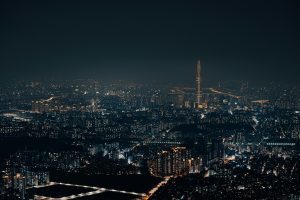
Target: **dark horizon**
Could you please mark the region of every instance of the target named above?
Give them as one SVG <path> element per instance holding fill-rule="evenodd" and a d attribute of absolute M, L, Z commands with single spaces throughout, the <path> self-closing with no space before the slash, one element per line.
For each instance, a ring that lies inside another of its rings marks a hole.
<path fill-rule="evenodd" d="M 116 1 L 102 3 L 73 1 L 72 3 L 65 1 L 25 1 L 2 1 L 0 8 L 0 52 L 1 80 L 22 79 L 56 79 L 89 78 L 114 80 L 119 79 L 125 79 L 148 82 L 155 80 L 161 82 L 193 83 L 195 66 L 199 58 L 203 63 L 203 82 L 213 82 L 233 80 L 242 80 L 263 83 L 273 81 L 277 83 L 300 85 L 299 78 L 300 29 L 298 25 L 300 18 L 300 3 L 296 1 L 254 1 L 244 2 L 234 1 L 230 3 L 216 2 L 183 2 L 175 1 L 169 2 L 147 1 L 143 2 L 135 1 L 124 2 Z"/>

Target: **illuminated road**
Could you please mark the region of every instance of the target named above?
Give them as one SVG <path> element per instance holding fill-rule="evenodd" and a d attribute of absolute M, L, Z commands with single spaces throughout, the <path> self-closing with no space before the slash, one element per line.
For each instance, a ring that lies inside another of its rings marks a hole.
<path fill-rule="evenodd" d="M 64 200 L 75 199 L 80 197 L 84 197 L 99 194 L 105 192 L 113 192 L 127 194 L 139 196 L 142 198 L 148 196 L 144 193 L 141 193 L 131 192 L 119 190 L 103 188 L 90 186 L 65 183 L 50 182 L 48 185 L 40 186 L 36 186 L 33 188 L 38 188 L 50 186 L 55 185 L 59 185 L 70 186 L 86 188 L 93 189 L 94 191 L 87 192 L 69 196 L 57 198 L 43 196 L 35 195 L 34 198 L 36 200 Z"/>
<path fill-rule="evenodd" d="M 215 93 L 220 94 L 227 95 L 231 97 L 238 98 L 238 99 L 242 97 L 234 95 L 233 94 L 219 91 L 213 88 L 209 88 L 210 91 Z"/>
<path fill-rule="evenodd" d="M 257 103 L 262 104 L 269 103 L 269 100 L 265 99 L 261 100 L 250 101 L 253 103 Z"/>
<path fill-rule="evenodd" d="M 162 181 L 157 185 L 155 186 L 157 187 L 155 187 L 148 192 L 148 195 L 143 198 L 143 200 L 148 200 L 160 187 L 166 184 L 167 184 L 167 183 L 171 177 L 172 176 L 167 176 L 169 177 L 165 177 L 163 181 Z"/>
<path fill-rule="evenodd" d="M 48 99 L 40 100 L 42 102 L 49 102 L 56 98 L 59 98 L 55 96 L 49 98 Z"/>
<path fill-rule="evenodd" d="M 169 141 L 147 141 L 143 142 L 144 146 L 146 144 L 171 144 L 178 145 L 183 144 L 181 142 Z"/>

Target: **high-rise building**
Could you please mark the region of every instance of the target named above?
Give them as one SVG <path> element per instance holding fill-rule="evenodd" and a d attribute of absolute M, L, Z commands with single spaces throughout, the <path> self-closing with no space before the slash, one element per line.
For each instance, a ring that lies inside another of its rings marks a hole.
<path fill-rule="evenodd" d="M 174 147 L 170 149 L 169 150 L 158 153 L 157 157 L 149 163 L 149 167 L 154 175 L 164 177 L 164 176 L 175 175 L 180 175 L 197 172 L 199 172 L 200 166 L 199 167 L 200 159 L 200 158 L 197 159 L 191 158 L 191 151 L 185 147 Z"/>
<path fill-rule="evenodd" d="M 196 80 L 195 95 L 196 99 L 195 100 L 195 108 L 201 108 L 201 64 L 199 59 L 197 62 L 196 69 L 196 73 L 195 82 Z"/>

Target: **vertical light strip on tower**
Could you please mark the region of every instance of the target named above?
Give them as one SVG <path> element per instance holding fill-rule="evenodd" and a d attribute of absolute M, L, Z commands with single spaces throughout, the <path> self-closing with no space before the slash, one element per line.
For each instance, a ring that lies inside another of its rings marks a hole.
<path fill-rule="evenodd" d="M 200 92 L 201 88 L 201 65 L 200 60 L 197 61 L 196 72 L 196 89 L 195 93 L 196 99 L 196 108 L 200 108 L 201 102 L 201 90 Z"/>

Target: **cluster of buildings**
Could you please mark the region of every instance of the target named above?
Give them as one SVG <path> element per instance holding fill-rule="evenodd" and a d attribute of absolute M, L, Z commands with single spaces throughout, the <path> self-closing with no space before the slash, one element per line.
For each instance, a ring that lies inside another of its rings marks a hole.
<path fill-rule="evenodd" d="M 200 61 L 196 63 L 195 87 L 187 87 L 159 86 L 120 83 L 106 84 L 91 80 L 68 81 L 60 83 L 41 83 L 19 84 L 12 86 L 3 86 L 0 102 L 0 157 L 4 162 L 0 164 L 1 174 L 3 186 L 0 190 L 0 196 L 15 193 L 21 198 L 26 198 L 26 188 L 49 183 L 49 169 L 79 173 L 120 175 L 145 173 L 160 177 L 177 177 L 204 173 L 204 176 L 213 176 L 221 178 L 234 176 L 233 169 L 220 167 L 218 163 L 230 163 L 237 168 L 234 158 L 256 154 L 263 154 L 293 156 L 299 152 L 300 129 L 300 111 L 299 97 L 296 88 L 281 89 L 277 88 L 252 88 L 247 84 L 235 85 L 235 88 L 220 87 L 210 88 L 202 88 L 201 65 Z M 27 168 L 22 166 L 37 166 L 38 169 Z M 11 168 L 10 162 L 19 167 Z"/>
<path fill-rule="evenodd" d="M 197 141 L 192 144 L 186 144 L 186 146 L 181 146 L 175 143 L 174 146 L 158 152 L 153 158 L 148 161 L 148 166 L 150 171 L 153 175 L 161 177 L 182 175 L 186 175 L 192 173 L 199 173 L 205 169 L 211 163 L 225 158 L 225 148 L 224 139 L 220 137 L 207 140 Z"/>
<path fill-rule="evenodd" d="M 4 199 L 18 199 L 23 200 L 27 199 L 28 196 L 26 192 L 27 189 L 33 187 L 37 186 L 41 186 L 49 184 L 50 180 L 49 177 L 49 173 L 48 171 L 38 170 L 28 167 L 24 166 L 16 166 L 12 165 L 8 167 L 3 171 L 2 170 L 0 185 L 0 190 L 3 195 Z"/>
<path fill-rule="evenodd" d="M 198 174 L 190 174 L 186 176 L 178 176 L 171 178 L 165 186 L 160 188 L 150 199 L 190 199 L 271 199 L 299 199 L 299 162 L 298 164 L 299 155 L 289 155 L 275 154 L 277 155 L 250 153 L 224 159 L 224 162 L 214 162 L 205 170 Z"/>
<path fill-rule="evenodd" d="M 191 157 L 191 151 L 189 150 L 185 147 L 174 147 L 169 150 L 159 152 L 154 160 L 150 161 L 149 162 L 149 167 L 152 174 L 156 176 L 161 176 L 182 175 L 187 174 L 190 172 L 196 172 L 200 171 L 201 164 L 202 160 L 198 158 L 195 159 Z"/>

